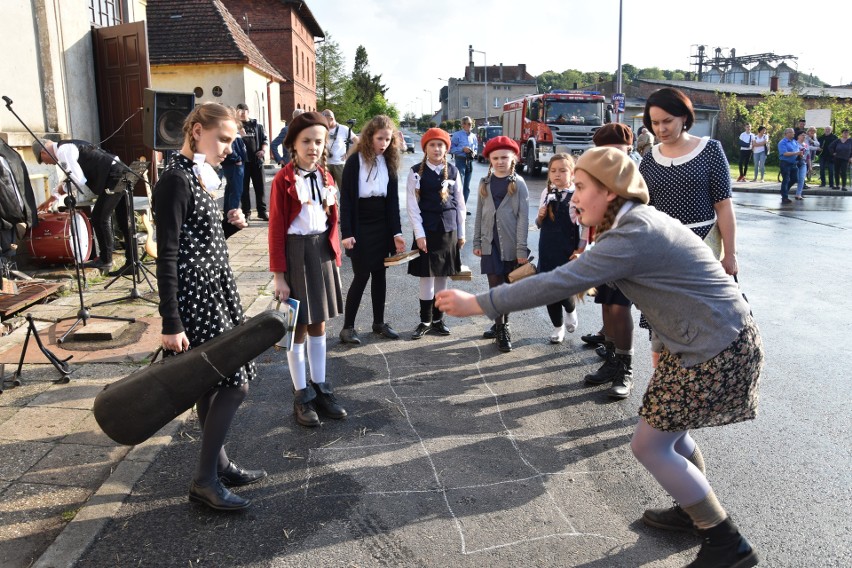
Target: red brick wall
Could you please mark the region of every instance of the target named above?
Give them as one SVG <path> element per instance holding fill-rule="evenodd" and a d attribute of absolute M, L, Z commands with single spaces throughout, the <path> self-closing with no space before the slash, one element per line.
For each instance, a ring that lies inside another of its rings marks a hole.
<path fill-rule="evenodd" d="M 250 39 L 273 65 L 280 70 L 287 82 L 280 84 L 280 115 L 272 117 L 289 121 L 295 108 L 306 110 L 316 110 L 316 57 L 313 36 L 293 9 L 277 0 L 221 0 L 239 23 L 246 29 L 244 15 L 251 26 L 248 33 Z"/>

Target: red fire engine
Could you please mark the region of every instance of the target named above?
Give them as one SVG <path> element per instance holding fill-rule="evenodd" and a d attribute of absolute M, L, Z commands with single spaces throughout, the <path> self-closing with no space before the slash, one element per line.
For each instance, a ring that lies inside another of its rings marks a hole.
<path fill-rule="evenodd" d="M 502 117 L 503 135 L 511 138 L 517 143 L 521 151 L 519 172 L 525 168 L 531 173 L 538 175 L 554 153 L 563 152 L 578 155 L 593 145 L 592 139 L 596 130 L 606 123 L 611 122 L 612 106 L 607 104 L 605 97 L 598 92 L 580 91 L 553 91 L 546 94 L 529 95 L 517 100 L 504 104 Z"/>

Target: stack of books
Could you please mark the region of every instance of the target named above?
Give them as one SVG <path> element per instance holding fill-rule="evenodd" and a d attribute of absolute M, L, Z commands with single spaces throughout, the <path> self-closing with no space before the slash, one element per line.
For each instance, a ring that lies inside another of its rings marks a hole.
<path fill-rule="evenodd" d="M 400 253 L 395 255 L 384 259 L 384 263 L 385 267 L 395 266 L 407 263 L 416 258 L 420 255 L 420 251 L 416 249 Z"/>

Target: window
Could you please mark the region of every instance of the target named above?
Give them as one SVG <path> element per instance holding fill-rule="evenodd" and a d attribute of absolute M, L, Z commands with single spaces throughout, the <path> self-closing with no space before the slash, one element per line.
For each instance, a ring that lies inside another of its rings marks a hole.
<path fill-rule="evenodd" d="M 212 94 L 216 97 L 220 97 L 222 95 L 223 91 L 221 87 L 219 86 L 214 86 L 212 90 Z"/>
<path fill-rule="evenodd" d="M 494 108 L 499 108 L 500 106 L 500 97 L 495 97 L 494 100 Z"/>
<path fill-rule="evenodd" d="M 121 0 L 89 0 L 90 22 L 93 26 L 100 27 L 106 27 L 116 25 L 123 23 L 123 8 Z"/>
<path fill-rule="evenodd" d="M 464 97 L 462 97 L 462 108 L 470 108 L 470 97 L 466 96 Z"/>
<path fill-rule="evenodd" d="M 299 56 L 298 47 L 296 47 L 295 50 L 295 75 L 298 76 L 299 72 Z"/>
<path fill-rule="evenodd" d="M 204 92 L 203 88 L 200 87 L 196 87 L 193 91 L 194 95 L 196 98 L 200 98 L 203 96 Z"/>

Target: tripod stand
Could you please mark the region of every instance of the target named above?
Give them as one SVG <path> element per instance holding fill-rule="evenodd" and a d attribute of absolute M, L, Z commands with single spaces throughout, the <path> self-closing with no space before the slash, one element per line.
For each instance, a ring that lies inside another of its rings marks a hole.
<path fill-rule="evenodd" d="M 129 262 L 103 289 L 107 289 L 120 278 L 130 276 L 132 285 L 130 293 L 126 296 L 103 301 L 93 304 L 93 307 L 131 300 L 143 300 L 158 305 L 157 301 L 144 297 L 139 293 L 137 285 L 144 279 L 154 293 L 154 287 L 149 278 L 149 274 L 154 277 L 148 268 L 143 265 L 139 257 L 138 246 L 136 241 L 137 227 L 133 202 L 133 184 L 129 176 L 133 175 L 144 180 L 140 174 L 132 167 L 141 163 L 144 167 L 145 162 L 134 162 L 124 175 L 123 179 L 130 238 L 130 242 L 124 243 L 130 255 Z"/>
<path fill-rule="evenodd" d="M 60 344 L 64 342 L 67 336 L 81 323 L 85 326 L 89 320 L 93 318 L 120 321 L 135 322 L 135 318 L 97 315 L 91 314 L 85 303 L 83 295 L 83 289 L 87 284 L 84 273 L 81 268 L 83 262 L 82 251 L 78 229 L 75 189 L 79 191 L 79 186 L 68 171 L 67 166 L 58 160 L 56 155 L 49 150 L 12 108 L 13 101 L 8 96 L 2 96 L 7 108 L 40 146 L 40 151 L 47 154 L 51 158 L 50 162 L 59 167 L 65 177 L 64 182 L 66 194 L 65 204 L 69 211 L 71 227 L 71 236 L 75 270 L 75 278 L 77 285 L 80 307 L 76 315 L 58 319 L 56 323 L 76 317 L 76 322 L 56 341 Z M 31 331 L 40 342 L 37 330 L 32 326 Z"/>

